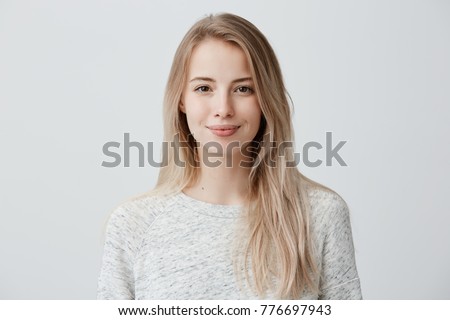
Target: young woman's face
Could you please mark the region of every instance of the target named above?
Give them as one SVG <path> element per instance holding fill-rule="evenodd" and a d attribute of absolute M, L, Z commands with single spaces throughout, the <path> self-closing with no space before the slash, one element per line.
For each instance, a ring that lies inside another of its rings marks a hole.
<path fill-rule="evenodd" d="M 186 85 L 183 92 L 180 108 L 186 115 L 190 131 L 196 140 L 203 146 L 208 142 L 217 142 L 222 146 L 224 152 L 229 151 L 226 146 L 237 145 L 235 141 L 239 142 L 239 146 L 254 139 L 260 126 L 261 112 L 257 97 L 254 88 L 254 84 L 245 54 L 239 47 L 221 40 L 209 39 L 200 43 L 194 50 L 191 57 Z"/>

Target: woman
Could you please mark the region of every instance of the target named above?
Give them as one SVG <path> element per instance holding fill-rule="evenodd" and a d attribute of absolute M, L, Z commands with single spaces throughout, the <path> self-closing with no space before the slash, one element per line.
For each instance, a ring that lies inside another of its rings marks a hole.
<path fill-rule="evenodd" d="M 292 163 L 293 149 L 280 148 L 280 143 L 293 140 L 290 106 L 278 62 L 270 45 L 262 33 L 246 19 L 230 14 L 210 15 L 197 22 L 186 34 L 175 54 L 166 89 L 164 104 L 165 141 L 172 142 L 154 190 L 123 203 L 112 212 L 107 229 L 102 269 L 99 279 L 98 298 L 104 299 L 361 299 L 361 291 L 355 260 L 348 208 L 342 198 L 333 191 L 303 176 Z"/>

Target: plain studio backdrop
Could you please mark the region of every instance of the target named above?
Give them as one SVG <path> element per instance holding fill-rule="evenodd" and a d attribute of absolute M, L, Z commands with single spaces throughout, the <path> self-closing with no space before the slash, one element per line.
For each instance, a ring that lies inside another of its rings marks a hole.
<path fill-rule="evenodd" d="M 210 13 L 231 12 L 249 19 L 267 36 L 278 56 L 295 109 L 296 150 L 300 152 L 305 144 L 312 141 L 320 143 L 325 149 L 310 151 L 310 160 L 323 159 L 321 166 L 309 167 L 302 162 L 298 165 L 304 174 L 336 190 L 349 203 L 357 260 L 364 299 L 450 299 L 450 182 L 449 164 L 450 110 L 450 4 L 446 1 L 192 1 L 101 1 L 1 0 L 0 5 L 0 132 L 1 136 L 0 197 L 0 299 L 95 299 L 102 251 L 104 226 L 110 211 L 124 199 L 153 188 L 159 169 L 151 166 L 139 167 L 137 148 L 132 148 L 130 166 L 104 167 L 102 161 L 112 162 L 101 150 L 106 142 L 118 142 L 123 147 L 125 133 L 131 140 L 146 144 L 153 141 L 152 158 L 159 160 L 162 137 L 162 98 L 173 55 L 183 35 L 194 22 Z M 325 164 L 326 132 L 332 132 L 333 145 L 346 141 L 339 154 L 348 166 L 343 166 L 334 159 L 331 166 Z"/>

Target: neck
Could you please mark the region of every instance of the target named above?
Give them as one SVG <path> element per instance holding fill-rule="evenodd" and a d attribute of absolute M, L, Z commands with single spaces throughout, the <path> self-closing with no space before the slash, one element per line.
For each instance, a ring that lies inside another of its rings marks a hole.
<path fill-rule="evenodd" d="M 248 192 L 248 180 L 250 169 L 239 165 L 240 158 L 232 163 L 226 163 L 225 158 L 216 158 L 214 159 L 210 159 L 209 165 L 207 165 L 202 161 L 200 161 L 200 172 L 199 177 L 196 183 L 184 189 L 183 192 L 188 195 L 196 199 L 210 203 L 229 205 L 240 205 L 244 203 Z M 221 161 L 219 166 L 210 165 L 216 161 Z"/>

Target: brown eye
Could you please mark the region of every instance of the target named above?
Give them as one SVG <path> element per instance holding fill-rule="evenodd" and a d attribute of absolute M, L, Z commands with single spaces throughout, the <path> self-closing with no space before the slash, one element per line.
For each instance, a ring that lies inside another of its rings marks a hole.
<path fill-rule="evenodd" d="M 198 87 L 194 90 L 201 93 L 204 93 L 210 91 L 210 88 L 207 86 L 201 86 L 199 87 Z"/>
<path fill-rule="evenodd" d="M 237 91 L 240 93 L 248 94 L 253 92 L 253 91 L 250 87 L 242 86 L 238 88 L 237 87 Z"/>

